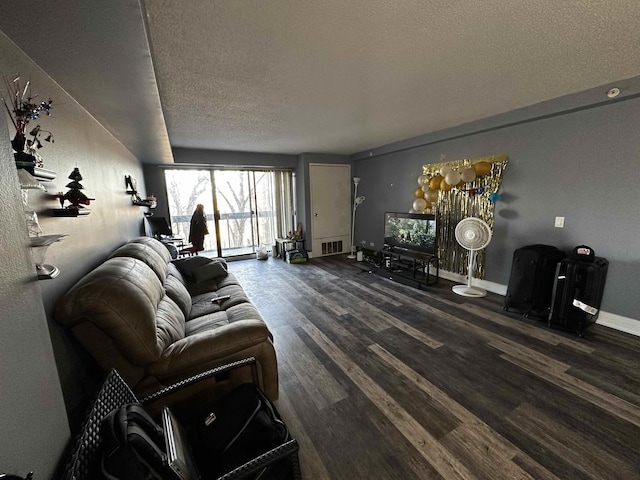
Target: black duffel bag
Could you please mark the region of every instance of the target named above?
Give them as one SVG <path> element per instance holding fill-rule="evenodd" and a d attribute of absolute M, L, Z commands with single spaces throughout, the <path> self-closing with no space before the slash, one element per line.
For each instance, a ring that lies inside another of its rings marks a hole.
<path fill-rule="evenodd" d="M 204 478 L 214 478 L 230 471 L 273 448 L 282 444 L 291 438 L 287 428 L 273 404 L 254 383 L 246 383 L 239 386 L 221 398 L 210 408 L 200 414 L 192 424 L 190 430 L 194 455 Z M 255 477 L 264 480 L 291 478 L 287 460 L 282 460 L 267 467 Z"/>

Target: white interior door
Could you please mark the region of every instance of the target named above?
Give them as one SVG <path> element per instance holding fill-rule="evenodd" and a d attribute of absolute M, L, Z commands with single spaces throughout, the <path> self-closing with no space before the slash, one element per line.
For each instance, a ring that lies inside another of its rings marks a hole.
<path fill-rule="evenodd" d="M 341 253 L 349 250 L 351 223 L 351 172 L 350 165 L 340 164 L 310 164 L 309 168 L 310 184 L 310 201 L 312 220 L 312 238 L 313 256 L 319 256 L 329 253 Z M 342 248 L 337 252 L 335 246 L 341 242 Z M 327 248 L 328 243 L 332 244 Z"/>

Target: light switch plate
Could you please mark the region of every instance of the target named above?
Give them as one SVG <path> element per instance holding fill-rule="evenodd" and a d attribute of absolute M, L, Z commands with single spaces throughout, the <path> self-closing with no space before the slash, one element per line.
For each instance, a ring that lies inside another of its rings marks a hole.
<path fill-rule="evenodd" d="M 564 223 L 565 217 L 556 216 L 555 219 L 555 225 L 553 225 L 557 228 L 564 228 Z"/>

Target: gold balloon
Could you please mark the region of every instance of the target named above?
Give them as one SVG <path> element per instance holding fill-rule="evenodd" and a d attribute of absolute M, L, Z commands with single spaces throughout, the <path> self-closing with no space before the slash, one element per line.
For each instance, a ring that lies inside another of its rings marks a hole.
<path fill-rule="evenodd" d="M 448 184 L 444 178 L 442 178 L 441 181 L 440 186 L 440 190 L 445 191 L 450 191 L 452 188 L 452 186 Z"/>
<path fill-rule="evenodd" d="M 435 175 L 429 182 L 429 187 L 433 190 L 438 190 L 440 189 L 440 185 L 443 179 L 443 177 L 439 175 Z"/>
<path fill-rule="evenodd" d="M 491 171 L 491 163 L 483 161 L 477 163 L 473 165 L 474 171 L 475 171 L 477 176 L 484 176 L 488 175 Z"/>
<path fill-rule="evenodd" d="M 424 197 L 424 193 L 422 189 L 423 188 L 417 188 L 414 193 L 415 197 L 418 198 L 422 198 Z"/>
<path fill-rule="evenodd" d="M 461 179 L 456 186 L 459 187 L 460 187 L 464 186 L 466 182 L 465 181 Z"/>

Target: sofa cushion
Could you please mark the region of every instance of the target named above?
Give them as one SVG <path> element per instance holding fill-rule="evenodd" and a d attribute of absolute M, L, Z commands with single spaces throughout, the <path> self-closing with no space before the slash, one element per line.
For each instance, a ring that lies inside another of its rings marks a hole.
<path fill-rule="evenodd" d="M 183 313 L 185 319 L 189 319 L 191 315 L 192 301 L 191 297 L 184 284 L 179 279 L 172 275 L 168 275 L 165 284 L 166 295 L 173 300 Z"/>
<path fill-rule="evenodd" d="M 225 277 L 220 277 L 215 279 L 216 283 L 216 288 L 220 289 L 231 285 L 235 285 L 240 286 L 240 284 L 236 276 L 230 273 Z"/>
<path fill-rule="evenodd" d="M 255 320 L 261 320 L 261 316 L 257 310 L 252 304 L 247 302 L 248 303 L 242 303 L 231 307 L 226 310 L 227 317 L 230 324 L 238 321 L 254 319 Z M 269 332 L 269 336 L 271 335 Z"/>
<path fill-rule="evenodd" d="M 142 243 L 127 243 L 114 251 L 109 258 L 124 257 L 128 257 L 137 259 L 145 263 L 154 271 L 161 283 L 165 282 L 167 274 L 167 261 L 151 247 Z"/>
<path fill-rule="evenodd" d="M 241 286 L 237 279 L 232 273 L 228 273 L 227 276 L 219 277 L 208 280 L 198 283 L 188 281 L 186 285 L 189 292 L 192 297 L 205 293 L 216 292 L 222 288 L 232 285 Z"/>
<path fill-rule="evenodd" d="M 235 285 L 231 285 L 212 292 L 196 295 L 191 299 L 192 305 L 190 318 L 193 319 L 198 317 L 230 308 L 230 307 L 241 303 L 245 303 L 249 301 L 242 287 Z M 213 302 L 213 298 L 226 295 L 230 295 L 229 299 Z"/>
<path fill-rule="evenodd" d="M 227 315 L 225 311 L 220 311 L 208 314 L 192 320 L 186 323 L 185 330 L 185 335 L 188 336 L 193 335 L 218 328 L 229 323 Z"/>
<path fill-rule="evenodd" d="M 176 303 L 167 296 L 164 296 L 159 303 L 156 315 L 156 336 L 159 349 L 162 351 L 170 345 L 179 340 L 185 337 L 185 319 L 184 315 Z"/>

